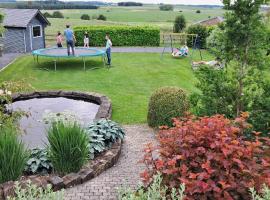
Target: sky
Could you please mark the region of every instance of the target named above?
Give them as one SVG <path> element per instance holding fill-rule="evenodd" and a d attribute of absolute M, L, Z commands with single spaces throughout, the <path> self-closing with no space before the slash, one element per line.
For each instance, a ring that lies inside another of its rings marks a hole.
<path fill-rule="evenodd" d="M 145 3 L 156 3 L 156 4 L 160 3 L 177 4 L 188 4 L 203 5 L 207 4 L 208 5 L 222 5 L 221 2 L 221 0 L 131 0 L 132 1 L 140 2 Z M 126 0 L 100 0 L 98 1 L 107 2 L 115 2 L 113 3 L 124 1 Z M 72 0 L 75 1 L 82 1 L 80 0 Z M 68 0 L 63 0 L 66 1 Z M 83 0 L 86 1 L 88 0 Z"/>

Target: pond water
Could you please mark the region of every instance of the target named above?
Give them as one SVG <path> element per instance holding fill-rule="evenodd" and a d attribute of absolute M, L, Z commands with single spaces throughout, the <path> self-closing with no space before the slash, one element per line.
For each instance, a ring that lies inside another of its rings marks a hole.
<path fill-rule="evenodd" d="M 24 143 L 28 148 L 41 148 L 47 145 L 47 131 L 50 126 L 50 121 L 61 118 L 65 120 L 68 119 L 72 121 L 75 120 L 79 122 L 83 126 L 85 126 L 93 121 L 99 109 L 99 105 L 90 102 L 86 102 L 81 100 L 77 100 L 60 97 L 55 98 L 36 98 L 27 100 L 23 100 L 15 102 L 8 106 L 8 109 L 14 111 L 22 111 L 26 113 L 26 116 L 23 116 L 19 121 L 19 125 L 22 132 L 19 137 Z"/>

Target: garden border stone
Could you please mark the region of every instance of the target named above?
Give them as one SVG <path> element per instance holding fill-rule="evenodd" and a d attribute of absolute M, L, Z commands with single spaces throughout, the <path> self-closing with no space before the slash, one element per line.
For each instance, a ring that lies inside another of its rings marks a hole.
<path fill-rule="evenodd" d="M 51 184 L 53 191 L 57 191 L 63 189 L 69 188 L 83 183 L 88 181 L 96 177 L 109 168 L 115 165 L 117 162 L 121 153 L 122 145 L 123 140 L 118 140 L 113 144 L 111 148 L 97 156 L 96 158 L 88 162 L 79 172 L 75 173 L 71 173 L 64 176 L 60 176 L 53 174 L 45 176 L 37 176 L 39 175 L 27 176 L 22 177 L 18 182 L 22 187 L 26 184 L 29 179 L 34 183 L 38 183 L 38 186 L 41 187 L 46 188 L 48 184 Z M 15 181 L 10 181 L 0 185 L 0 200 L 7 200 L 7 196 L 14 195 L 15 185 Z"/>

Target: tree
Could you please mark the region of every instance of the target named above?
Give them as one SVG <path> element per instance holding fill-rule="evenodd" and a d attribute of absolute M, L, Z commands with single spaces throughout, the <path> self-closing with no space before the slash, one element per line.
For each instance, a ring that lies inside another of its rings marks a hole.
<path fill-rule="evenodd" d="M 184 16 L 182 15 L 178 16 L 177 16 L 174 23 L 174 32 L 177 33 L 182 32 L 186 26 L 186 20 Z"/>
<path fill-rule="evenodd" d="M 198 13 L 198 14 L 202 12 L 199 10 L 197 10 L 196 13 Z"/>
<path fill-rule="evenodd" d="M 162 11 L 173 11 L 174 8 L 173 5 L 165 4 L 163 4 L 159 6 L 159 9 Z"/>
<path fill-rule="evenodd" d="M 105 16 L 101 14 L 101 16 L 100 14 L 97 18 L 97 20 L 101 20 L 106 21 L 106 17 Z"/>
<path fill-rule="evenodd" d="M 236 115 L 239 116 L 241 112 L 245 110 L 245 106 L 243 103 L 245 97 L 244 86 L 245 79 L 251 67 L 258 67 L 262 66 L 263 54 L 265 50 L 266 46 L 266 30 L 262 20 L 262 16 L 260 13 L 260 6 L 265 3 L 269 0 L 235 0 L 237 1 L 229 0 L 223 0 L 224 8 L 230 11 L 225 14 L 224 37 L 225 45 L 224 52 L 224 58 L 227 63 L 235 62 L 234 68 L 235 74 L 234 73 L 235 78 L 238 82 L 237 90 L 236 107 Z"/>
<path fill-rule="evenodd" d="M 53 18 L 64 18 L 64 15 L 59 11 L 54 11 L 52 15 Z"/>
<path fill-rule="evenodd" d="M 238 117 L 241 113 L 246 111 L 250 113 L 250 117 L 248 121 L 254 126 L 255 130 L 267 133 L 270 129 L 270 116 L 269 112 L 270 106 L 270 83 L 266 80 L 263 69 L 269 62 L 266 56 L 267 49 L 269 48 L 269 43 L 267 40 L 267 34 L 266 27 L 259 9 L 264 2 L 263 0 L 246 0 L 224 1 L 225 9 L 230 10 L 225 15 L 225 23 L 216 28 L 212 33 L 208 39 L 208 45 L 215 54 L 223 59 L 227 67 L 223 70 L 205 69 L 203 68 L 196 74 L 199 81 L 198 87 L 202 93 L 191 96 L 191 103 L 196 114 L 203 115 L 224 114 L 230 118 Z"/>
<path fill-rule="evenodd" d="M 87 14 L 83 14 L 82 16 L 81 14 L 81 19 L 84 20 L 90 20 L 90 16 Z"/>
<path fill-rule="evenodd" d="M 52 18 L 52 16 L 49 12 L 46 12 L 42 14 L 47 18 Z"/>

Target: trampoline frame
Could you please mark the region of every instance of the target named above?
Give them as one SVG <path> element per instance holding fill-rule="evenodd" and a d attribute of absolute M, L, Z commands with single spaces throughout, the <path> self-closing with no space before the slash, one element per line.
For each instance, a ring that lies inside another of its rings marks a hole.
<path fill-rule="evenodd" d="M 86 63 L 85 58 L 88 57 L 96 57 L 101 56 L 103 63 L 105 67 L 106 57 L 106 52 L 103 50 L 101 50 L 94 48 L 76 47 L 75 50 L 75 56 L 71 55 L 51 55 L 41 54 L 41 52 L 45 50 L 56 49 L 63 49 L 68 50 L 65 48 L 51 47 L 53 48 L 45 48 L 32 51 L 33 58 L 39 65 L 39 57 L 41 57 L 54 58 L 53 63 L 54 61 L 54 69 L 56 72 L 57 68 L 57 60 L 58 62 L 60 58 L 69 58 L 67 59 L 76 58 L 82 58 L 84 69 L 85 71 L 86 69 Z M 93 54 L 84 54 L 76 55 L 76 50 L 78 50 L 79 49 L 90 50 L 94 50 L 99 53 Z"/>

